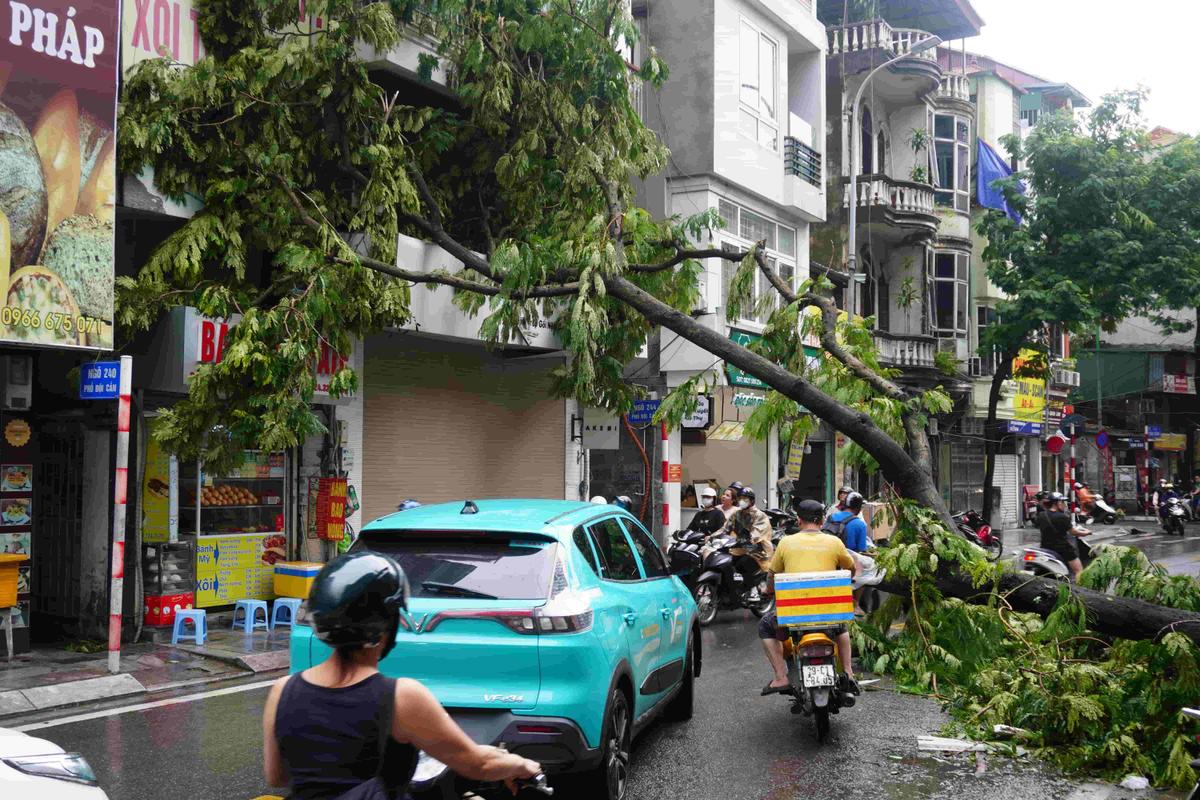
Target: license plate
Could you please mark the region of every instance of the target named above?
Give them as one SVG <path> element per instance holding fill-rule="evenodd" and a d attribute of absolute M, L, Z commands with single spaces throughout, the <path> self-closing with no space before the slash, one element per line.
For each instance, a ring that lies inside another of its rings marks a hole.
<path fill-rule="evenodd" d="M 807 687 L 833 686 L 835 683 L 835 673 L 833 665 L 804 665 L 802 668 L 802 682 Z"/>

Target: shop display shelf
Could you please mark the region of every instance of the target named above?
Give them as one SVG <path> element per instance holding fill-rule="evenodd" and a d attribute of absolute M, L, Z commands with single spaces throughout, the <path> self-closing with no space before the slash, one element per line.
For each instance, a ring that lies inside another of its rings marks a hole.
<path fill-rule="evenodd" d="M 282 508 L 282 503 L 274 504 L 251 504 L 245 505 L 241 504 L 227 505 L 207 505 L 201 504 L 199 507 L 201 511 L 220 509 L 244 509 L 267 508 Z"/>

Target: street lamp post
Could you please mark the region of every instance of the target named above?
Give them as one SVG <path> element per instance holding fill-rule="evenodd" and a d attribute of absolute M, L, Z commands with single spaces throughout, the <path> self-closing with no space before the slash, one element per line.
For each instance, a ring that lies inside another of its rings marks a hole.
<path fill-rule="evenodd" d="M 852 319 L 857 312 L 857 245 L 856 238 L 857 210 L 857 178 L 858 170 L 855 164 L 856 155 L 859 151 L 857 118 L 859 105 L 866 86 L 877 73 L 903 59 L 937 46 L 943 40 L 938 35 L 932 35 L 913 44 L 908 51 L 889 60 L 874 68 L 861 83 L 855 95 L 849 111 L 850 138 L 849 227 L 848 242 L 849 248 L 848 265 L 850 277 L 850 296 L 847 303 L 848 316 Z"/>

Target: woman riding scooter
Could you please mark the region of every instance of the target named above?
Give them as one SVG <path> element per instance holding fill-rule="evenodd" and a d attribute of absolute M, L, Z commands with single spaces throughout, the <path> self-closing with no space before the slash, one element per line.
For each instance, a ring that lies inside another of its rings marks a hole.
<path fill-rule="evenodd" d="M 402 613 L 407 609 L 408 584 L 401 566 L 388 556 L 369 552 L 357 552 L 337 557 L 321 568 L 310 591 L 309 608 L 316 637 L 335 650 L 329 659 L 316 666 L 275 682 L 263 712 L 264 774 L 272 786 L 290 786 L 290 800 L 397 800 L 405 796 L 417 762 L 419 748 L 471 781 L 505 781 L 515 793 L 516 781 L 535 777 L 542 771 L 535 762 L 494 747 L 477 745 L 462 731 L 428 689 L 415 680 L 387 678 L 378 671 L 378 663 L 391 651 Z"/>

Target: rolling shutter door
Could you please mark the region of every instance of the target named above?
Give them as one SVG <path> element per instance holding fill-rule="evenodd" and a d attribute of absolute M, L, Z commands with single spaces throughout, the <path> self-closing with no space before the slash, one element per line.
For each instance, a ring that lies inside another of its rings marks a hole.
<path fill-rule="evenodd" d="M 1011 529 L 1018 526 L 1018 516 L 1020 492 L 1018 478 L 1018 457 L 1014 455 L 997 455 L 993 485 L 1001 489 L 1001 496 L 999 513 L 1000 519 L 1000 528 L 1005 529 Z"/>
<path fill-rule="evenodd" d="M 565 402 L 551 394 L 550 371 L 558 362 L 540 358 L 527 363 L 499 359 L 478 347 L 452 349 L 444 343 L 418 341 L 423 349 L 413 349 L 414 338 L 381 336 L 367 342 L 364 373 L 363 522 L 394 512 L 399 502 L 408 497 L 427 503 L 467 498 L 510 497 L 562 498 L 565 472 Z"/>

